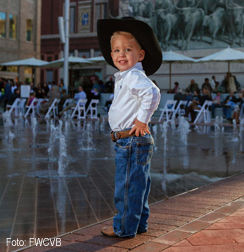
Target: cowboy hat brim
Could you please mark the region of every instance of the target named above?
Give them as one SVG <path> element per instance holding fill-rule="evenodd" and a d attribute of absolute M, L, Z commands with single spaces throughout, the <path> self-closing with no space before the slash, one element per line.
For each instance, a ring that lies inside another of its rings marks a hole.
<path fill-rule="evenodd" d="M 111 50 L 110 39 L 114 32 L 119 31 L 123 31 L 131 33 L 137 40 L 145 52 L 145 56 L 142 62 L 143 69 L 147 75 L 152 75 L 158 70 L 161 65 L 162 61 L 162 52 L 156 37 L 152 29 L 149 25 L 142 21 L 131 18 L 125 18 L 123 19 L 101 19 L 97 21 L 97 32 L 98 40 L 101 52 L 107 62 L 112 66 L 116 68 L 113 62 L 111 55 Z"/>

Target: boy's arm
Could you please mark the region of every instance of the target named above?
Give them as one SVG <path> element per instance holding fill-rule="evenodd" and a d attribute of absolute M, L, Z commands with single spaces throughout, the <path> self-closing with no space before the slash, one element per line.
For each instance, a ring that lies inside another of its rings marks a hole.
<path fill-rule="evenodd" d="M 129 87 L 133 95 L 136 95 L 141 101 L 141 105 L 139 110 L 137 114 L 137 117 L 134 123 L 135 124 L 131 131 L 130 130 L 130 134 L 134 132 L 136 133 L 136 136 L 143 135 L 146 133 L 150 134 L 150 132 L 147 125 L 150 118 L 154 112 L 157 108 L 160 100 L 160 92 L 158 88 L 148 79 L 141 79 L 139 76 L 135 75 L 133 79 L 132 83 Z"/>

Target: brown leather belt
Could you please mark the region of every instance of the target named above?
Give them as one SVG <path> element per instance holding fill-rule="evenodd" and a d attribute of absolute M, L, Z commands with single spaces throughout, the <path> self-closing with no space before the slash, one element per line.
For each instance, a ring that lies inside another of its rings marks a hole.
<path fill-rule="evenodd" d="M 135 132 L 134 132 L 131 134 L 129 134 L 130 130 L 129 128 L 129 130 L 114 132 L 113 130 L 111 133 L 111 138 L 113 142 L 115 142 L 120 139 L 130 137 L 135 136 Z"/>

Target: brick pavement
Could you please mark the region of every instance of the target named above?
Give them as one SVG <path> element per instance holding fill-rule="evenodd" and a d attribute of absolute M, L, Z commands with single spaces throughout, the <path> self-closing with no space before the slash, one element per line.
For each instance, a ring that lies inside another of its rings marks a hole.
<path fill-rule="evenodd" d="M 154 252 L 164 251 L 165 252 L 212 252 L 220 252 L 244 251 L 244 173 L 189 192 L 151 205 L 151 215 L 149 219 L 149 232 L 139 235 L 132 239 L 116 238 L 109 238 L 101 235 L 100 231 L 103 226 L 112 224 L 112 220 L 110 220 L 85 228 L 74 231 L 61 237 L 62 243 L 62 247 L 33 247 L 24 250 L 27 252 L 37 252 L 41 251 L 62 252 L 78 251 L 82 252 L 97 251 L 122 252 L 126 251 L 143 252 L 149 251 Z"/>

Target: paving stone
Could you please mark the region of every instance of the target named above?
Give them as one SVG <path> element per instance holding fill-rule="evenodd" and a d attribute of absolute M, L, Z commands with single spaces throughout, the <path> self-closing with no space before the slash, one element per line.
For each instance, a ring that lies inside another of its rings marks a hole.
<path fill-rule="evenodd" d="M 153 230 L 168 231 L 170 231 L 178 227 L 178 226 L 165 225 L 153 223 L 150 223 L 149 221 L 148 226 L 148 230 L 152 229 Z"/>
<path fill-rule="evenodd" d="M 194 221 L 183 226 L 178 229 L 180 231 L 195 233 L 196 232 L 202 230 L 202 229 L 207 227 L 208 225 L 209 227 L 209 223 L 203 222 L 197 220 L 195 221 Z"/>
<path fill-rule="evenodd" d="M 86 236 L 80 235 L 76 235 L 75 241 L 80 242 L 90 243 L 103 245 L 106 246 L 110 246 L 128 249 L 132 249 L 144 243 L 153 239 L 152 237 L 148 236 L 136 236 L 136 237 L 131 239 L 129 238 L 110 237 L 106 237 L 102 235 L 94 236 L 90 236 L 84 235 Z"/>
<path fill-rule="evenodd" d="M 159 252 L 167 248 L 169 246 L 164 244 L 153 242 L 148 242 L 148 243 L 141 245 L 138 247 L 130 251 L 137 252 Z"/>
<path fill-rule="evenodd" d="M 194 219 L 195 219 L 194 217 L 182 216 L 181 214 L 181 216 L 169 214 L 164 214 L 160 213 L 160 214 L 155 213 L 151 213 L 149 219 L 152 218 L 165 219 L 172 220 L 170 219 L 175 220 L 179 220 L 185 222 L 189 222 L 193 220 Z"/>
<path fill-rule="evenodd" d="M 244 246 L 242 245 L 238 245 L 235 244 L 231 245 L 222 245 L 204 246 L 194 246 L 176 247 L 171 247 L 163 251 L 166 252 L 243 252 L 244 250 Z"/>
<path fill-rule="evenodd" d="M 236 229 L 244 229 L 244 222 L 240 223 L 233 222 L 231 223 L 218 223 L 220 222 L 216 223 L 206 228 L 206 229 L 213 230 L 218 230 L 229 229 L 227 230 Z"/>
<path fill-rule="evenodd" d="M 230 215 L 234 217 L 243 216 L 242 212 L 235 212 L 237 213 L 232 213 L 234 214 Z"/>
<path fill-rule="evenodd" d="M 244 229 L 241 233 L 239 230 L 231 230 L 231 232 L 228 230 L 203 230 L 200 232 L 195 234 L 188 238 L 188 240 L 191 244 L 195 246 L 198 245 L 215 245 L 228 244 L 232 244 L 236 243 L 236 240 L 241 239 L 244 234 Z"/>
<path fill-rule="evenodd" d="M 239 207 L 237 206 L 225 206 L 215 211 L 215 213 L 219 213 L 227 215 L 229 215 L 233 213 L 239 209 Z"/>
<path fill-rule="evenodd" d="M 170 220 L 166 219 L 152 218 L 153 217 L 149 218 L 148 223 L 155 223 L 161 225 L 161 224 L 165 225 L 178 226 L 178 227 L 185 224 L 187 222 L 176 220 Z"/>
<path fill-rule="evenodd" d="M 197 213 L 204 214 L 208 212 L 212 211 L 213 208 L 209 209 L 204 209 L 198 208 L 194 207 L 196 208 L 192 208 L 189 206 L 183 206 L 165 205 L 163 208 L 163 210 L 167 210 L 171 211 L 172 210 L 176 211 L 178 210 L 180 212 L 192 212 Z"/>
<path fill-rule="evenodd" d="M 230 215 L 219 221 L 217 222 L 220 223 L 244 223 L 243 212 L 239 212 L 241 211 L 239 209 L 238 212 L 235 213 Z M 240 215 L 234 215 L 237 213 L 243 213 Z"/>
<path fill-rule="evenodd" d="M 172 245 L 176 243 L 189 236 L 190 234 L 189 232 L 185 232 L 176 230 L 174 231 L 173 231 L 169 233 L 157 238 L 152 241 L 152 242 L 156 242 L 168 245 Z"/>
<path fill-rule="evenodd" d="M 202 214 L 198 212 L 190 211 L 185 211 L 170 209 L 163 209 L 159 207 L 156 207 L 152 208 L 151 206 L 150 211 L 150 212 L 155 213 L 172 214 L 174 214 L 180 216 L 194 217 L 196 218 L 200 216 L 202 216 Z"/>
<path fill-rule="evenodd" d="M 173 245 L 175 247 L 179 247 L 192 246 L 186 238 L 185 240 L 183 240 Z"/>
<path fill-rule="evenodd" d="M 218 214 L 214 212 L 215 213 L 211 213 L 204 216 L 198 219 L 200 221 L 211 223 L 216 222 L 220 220 L 225 217 L 227 216 L 223 214 Z"/>

